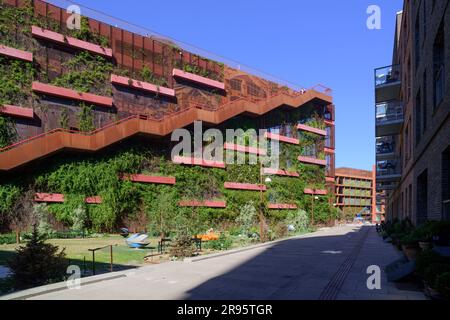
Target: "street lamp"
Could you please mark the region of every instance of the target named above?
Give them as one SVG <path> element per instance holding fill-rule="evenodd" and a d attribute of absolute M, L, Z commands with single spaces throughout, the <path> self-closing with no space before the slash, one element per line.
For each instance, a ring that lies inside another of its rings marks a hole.
<path fill-rule="evenodd" d="M 264 223 L 263 204 L 264 204 L 263 197 L 263 177 L 264 176 L 263 167 L 262 161 L 260 161 L 260 213 L 259 211 L 260 218 L 259 216 L 260 224 L 260 240 L 262 243 L 265 242 L 265 228 Z M 266 183 L 271 183 L 272 181 L 271 177 L 266 177 L 265 182 Z"/>
<path fill-rule="evenodd" d="M 319 197 L 317 196 L 312 195 L 312 215 L 311 222 L 313 226 L 314 224 L 314 202 L 315 200 L 319 200 Z"/>

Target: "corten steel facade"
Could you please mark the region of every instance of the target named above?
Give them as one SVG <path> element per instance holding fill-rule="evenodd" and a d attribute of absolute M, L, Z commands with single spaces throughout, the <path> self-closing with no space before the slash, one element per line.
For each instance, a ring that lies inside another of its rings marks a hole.
<path fill-rule="evenodd" d="M 376 202 L 377 201 L 375 166 L 372 171 L 350 168 L 337 168 L 335 172 L 336 176 L 335 185 L 335 193 L 336 197 L 335 204 L 346 216 L 355 216 L 359 214 L 368 221 L 375 223 L 379 223 L 385 219 L 384 206 Z"/>
<path fill-rule="evenodd" d="M 393 66 L 375 70 L 376 81 L 377 123 L 376 127 L 377 147 L 377 171 L 378 189 L 386 194 L 384 199 L 380 199 L 386 206 L 388 220 L 410 218 L 414 224 L 420 224 L 428 220 L 450 220 L 450 1 L 414 1 L 406 0 L 402 12 L 397 13 L 397 21 L 393 59 Z"/>
<path fill-rule="evenodd" d="M 35 26 L 25 34 L 18 28 L 14 38 L 23 50 L 19 52 L 8 46 L 0 45 L 0 55 L 7 56 L 12 59 L 32 60 L 35 68 L 45 71 L 45 78 L 38 74 L 31 86 L 32 96 L 20 106 L 3 106 L 0 112 L 14 121 L 18 134 L 17 142 L 0 151 L 0 172 L 8 174 L 21 170 L 30 171 L 36 165 L 45 166 L 44 159 L 58 152 L 70 151 L 83 152 L 97 152 L 132 137 L 145 136 L 156 144 L 170 144 L 170 134 L 177 128 L 191 128 L 194 121 L 201 120 L 206 127 L 226 128 L 229 122 L 249 119 L 258 123 L 258 128 L 279 130 L 281 144 L 286 139 L 298 139 L 302 132 L 323 136 L 323 142 L 308 154 L 299 155 L 299 162 L 326 167 L 326 184 L 333 190 L 335 165 L 334 108 L 331 95 L 331 90 L 319 85 L 310 89 L 295 90 L 229 66 L 202 57 L 186 50 L 167 40 L 135 33 L 114 26 L 114 21 L 109 24 L 96 15 L 96 19 L 88 18 L 90 32 L 100 35 L 108 40 L 109 48 L 61 34 L 66 30 L 67 11 L 43 1 L 36 0 L 31 2 L 36 16 L 43 17 L 57 25 L 57 31 Z M 107 83 L 94 93 L 82 93 L 56 85 L 50 81 L 67 73 L 65 62 L 73 58 L 75 54 L 84 51 L 113 63 L 114 68 Z M 95 130 L 91 132 L 81 132 L 77 119 L 80 103 L 94 105 L 93 111 Z M 158 80 L 158 84 L 147 82 L 133 77 L 147 67 Z M 323 123 L 323 130 L 304 125 L 311 115 L 318 115 Z M 13 0 L 3 0 L 2 5 L 21 7 L 25 2 Z M 284 110 L 286 120 L 274 118 L 274 111 Z M 289 119 L 295 110 L 303 114 L 299 119 Z M 60 123 L 63 116 L 67 118 L 67 128 L 61 128 Z M 291 176 L 295 175 L 281 170 L 272 174 Z M 287 119 L 296 124 L 293 131 L 291 123 L 285 125 Z M 324 154 L 324 160 L 315 158 L 319 153 Z M 184 65 L 189 65 L 191 69 L 185 70 Z M 52 195 L 42 195 L 49 200 Z M 182 158 L 178 163 L 187 164 Z M 206 166 L 204 163 L 188 163 Z M 234 146 L 238 149 L 245 146 Z"/>

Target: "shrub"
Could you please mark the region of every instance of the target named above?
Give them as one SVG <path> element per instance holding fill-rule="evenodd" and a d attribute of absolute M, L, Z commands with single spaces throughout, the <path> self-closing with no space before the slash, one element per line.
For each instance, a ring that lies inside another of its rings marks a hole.
<path fill-rule="evenodd" d="M 0 245 L 13 244 L 17 243 L 16 242 L 16 235 L 12 234 L 4 234 L 0 235 Z"/>
<path fill-rule="evenodd" d="M 437 277 L 435 285 L 436 285 L 436 289 L 442 297 L 446 299 L 450 299 L 450 272 L 445 272 Z"/>
<path fill-rule="evenodd" d="M 194 254 L 196 250 L 191 237 L 187 232 L 183 232 L 179 233 L 172 245 L 169 252 L 170 256 L 180 259 L 181 258 L 192 257 Z"/>
<path fill-rule="evenodd" d="M 43 237 L 39 235 L 39 234 L 35 225 L 30 241 L 25 246 L 18 249 L 15 258 L 7 264 L 12 269 L 14 285 L 16 289 L 24 289 L 47 284 L 52 282 L 61 281 L 64 279 L 65 271 L 67 266 L 65 260 L 65 254 L 64 250 L 58 253 L 59 248 L 45 242 Z"/>
<path fill-rule="evenodd" d="M 445 273 L 446 273 L 450 272 L 450 265 L 448 264 L 440 263 L 436 263 L 430 265 L 425 269 L 424 278 L 428 283 L 431 287 L 436 288 L 436 281 L 437 277 Z"/>
<path fill-rule="evenodd" d="M 223 251 L 228 250 L 231 248 L 233 241 L 223 233 L 222 233 L 219 238 L 218 240 L 210 241 L 205 243 L 205 248 L 214 250 Z"/>
<path fill-rule="evenodd" d="M 255 206 L 253 201 L 248 202 L 248 203 L 241 207 L 240 213 L 238 217 L 237 216 L 236 221 L 240 226 L 241 224 L 241 229 L 243 234 L 248 235 L 251 233 L 251 229 L 253 226 L 256 220 L 256 216 L 257 214 Z"/>
<path fill-rule="evenodd" d="M 401 244 L 406 246 L 417 245 L 418 241 L 418 240 L 415 234 L 413 233 L 414 232 L 410 233 L 403 235 L 400 239 Z"/>
<path fill-rule="evenodd" d="M 305 231 L 308 229 L 309 225 L 309 220 L 307 212 L 303 210 L 297 210 L 299 211 L 289 213 L 286 219 L 286 224 L 288 225 L 292 225 L 294 226 L 296 230 L 294 231 L 299 232 Z"/>
<path fill-rule="evenodd" d="M 445 263 L 446 259 L 437 253 L 431 250 L 424 250 L 426 251 L 419 252 L 416 259 L 416 271 L 422 276 L 424 276 L 426 268 L 432 264 L 436 264 Z"/>

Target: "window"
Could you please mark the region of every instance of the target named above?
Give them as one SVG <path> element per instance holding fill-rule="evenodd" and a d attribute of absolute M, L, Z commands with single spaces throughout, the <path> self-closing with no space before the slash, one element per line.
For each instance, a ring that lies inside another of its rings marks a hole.
<path fill-rule="evenodd" d="M 412 184 L 410 184 L 408 190 L 409 194 L 408 211 L 408 216 L 411 217 L 412 215 Z"/>
<path fill-rule="evenodd" d="M 428 174 L 426 169 L 417 179 L 417 186 L 416 193 L 417 191 L 416 208 L 416 221 L 417 225 L 423 224 L 427 220 L 428 200 Z"/>
<path fill-rule="evenodd" d="M 241 91 L 242 80 L 236 79 L 231 79 L 230 82 L 231 89 L 234 90 Z"/>
<path fill-rule="evenodd" d="M 442 191 L 443 219 L 450 222 L 450 145 L 442 154 Z"/>
<path fill-rule="evenodd" d="M 436 109 L 442 101 L 444 96 L 445 84 L 445 57 L 444 28 L 443 22 L 440 27 L 434 43 L 433 50 L 433 55 L 434 77 L 434 109 Z"/>
<path fill-rule="evenodd" d="M 428 84 L 427 81 L 427 70 L 425 70 L 423 76 L 423 102 L 422 110 L 423 116 L 423 131 L 425 134 L 427 127 L 427 104 L 428 100 L 427 89 Z"/>
<path fill-rule="evenodd" d="M 248 94 L 256 97 L 265 98 L 265 94 L 263 90 L 256 85 L 252 83 L 247 83 L 247 92 Z"/>
<path fill-rule="evenodd" d="M 405 155 L 404 162 L 404 166 L 405 168 L 407 164 L 410 157 L 409 150 L 409 124 L 408 124 L 405 131 Z"/>
<path fill-rule="evenodd" d="M 415 33 L 414 37 L 415 45 L 415 68 L 417 69 L 420 62 L 420 18 L 420 10 L 419 10 L 416 17 L 415 26 Z"/>
<path fill-rule="evenodd" d="M 422 3 L 423 7 L 423 22 L 424 34 L 423 39 L 424 41 L 427 33 L 427 1 L 423 1 Z"/>
<path fill-rule="evenodd" d="M 421 108 L 422 106 L 421 95 L 420 91 L 419 91 L 416 97 L 415 108 L 415 133 L 416 133 L 415 137 L 416 141 L 416 145 L 420 143 L 421 138 L 422 128 L 421 122 L 422 112 Z"/>

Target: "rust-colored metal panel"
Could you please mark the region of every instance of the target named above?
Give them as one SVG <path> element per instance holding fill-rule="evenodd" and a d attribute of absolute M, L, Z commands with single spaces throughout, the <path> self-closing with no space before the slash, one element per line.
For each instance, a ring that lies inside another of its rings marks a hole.
<path fill-rule="evenodd" d="M 62 23 L 61 22 L 61 9 L 53 5 L 49 4 L 48 3 L 47 16 L 47 17 L 52 19 L 56 22 L 57 22 L 60 27 L 61 27 Z"/>
<path fill-rule="evenodd" d="M 112 27 L 110 25 L 100 22 L 99 27 L 99 32 L 101 36 L 105 37 L 109 40 L 110 46 L 112 46 L 112 42 L 111 40 L 112 34 L 111 36 L 112 31 Z"/>
<path fill-rule="evenodd" d="M 35 15 L 47 16 L 46 15 L 46 4 L 44 2 L 40 1 L 34 1 L 34 11 Z"/>
<path fill-rule="evenodd" d="M 123 63 L 123 55 L 122 51 L 123 51 L 122 30 L 118 28 L 114 27 L 112 27 L 112 39 L 111 43 L 113 52 L 113 57 L 115 60 L 117 64 L 122 65 Z"/>
<path fill-rule="evenodd" d="M 140 72 L 141 71 L 143 67 L 144 55 L 144 46 L 143 48 L 144 42 L 143 37 L 139 35 L 133 34 L 134 52 L 134 63 L 133 61 L 134 68 L 136 72 Z"/>
<path fill-rule="evenodd" d="M 12 6 L 16 6 L 16 0 L 2 0 L 4 4 Z"/>
<path fill-rule="evenodd" d="M 123 67 L 132 71 L 133 73 L 134 69 L 133 60 L 134 53 L 133 38 L 133 34 L 130 32 L 123 30 L 123 54 L 122 67 Z"/>

